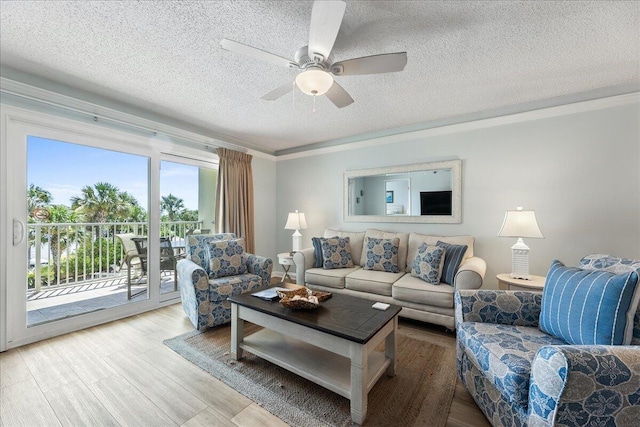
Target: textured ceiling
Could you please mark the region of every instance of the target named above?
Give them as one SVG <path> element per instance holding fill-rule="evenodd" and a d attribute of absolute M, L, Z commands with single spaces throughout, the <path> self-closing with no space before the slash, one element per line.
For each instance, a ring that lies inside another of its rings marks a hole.
<path fill-rule="evenodd" d="M 221 139 L 270 152 L 426 123 L 442 119 L 614 86 L 640 82 L 640 3 L 608 1 L 563 2 L 545 1 L 505 2 L 347 1 L 345 16 L 333 50 L 335 61 L 374 54 L 407 51 L 409 60 L 404 72 L 378 75 L 337 77 L 337 81 L 350 93 L 356 103 L 339 110 L 324 97 L 318 98 L 316 115 L 311 112 L 312 98 L 297 92 L 273 101 L 260 100 L 261 96 L 292 79 L 296 72 L 220 49 L 220 39 L 228 38 L 292 59 L 295 51 L 307 43 L 312 1 L 47 1 L 1 1 L 0 12 L 0 64 L 205 128 Z"/>

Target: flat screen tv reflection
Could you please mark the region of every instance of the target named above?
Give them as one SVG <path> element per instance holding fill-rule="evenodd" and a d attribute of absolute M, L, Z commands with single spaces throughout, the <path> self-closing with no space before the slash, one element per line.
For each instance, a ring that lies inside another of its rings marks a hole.
<path fill-rule="evenodd" d="M 452 190 L 447 191 L 438 191 L 420 192 L 420 215 L 452 215 Z"/>

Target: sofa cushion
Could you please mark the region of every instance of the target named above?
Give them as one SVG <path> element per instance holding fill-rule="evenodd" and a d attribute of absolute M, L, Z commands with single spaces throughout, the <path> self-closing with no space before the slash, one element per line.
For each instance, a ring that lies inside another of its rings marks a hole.
<path fill-rule="evenodd" d="M 502 399 L 524 408 L 528 406 L 529 385 L 531 364 L 539 348 L 546 345 L 566 345 L 563 340 L 546 334 L 535 327 L 503 325 L 471 322 L 464 322 L 457 325 L 457 337 L 459 348 L 463 348 L 466 354 L 473 363 L 480 368 L 483 375 L 500 391 Z"/>
<path fill-rule="evenodd" d="M 320 238 L 323 256 L 323 269 L 349 268 L 354 266 L 352 259 L 350 244 L 350 237 L 339 238 L 334 237 L 332 238 Z"/>
<path fill-rule="evenodd" d="M 359 265 L 351 268 L 334 269 L 328 270 L 321 268 L 306 269 L 305 274 L 305 283 L 312 285 L 317 285 L 334 288 L 341 289 L 345 288 L 345 277 L 355 271 L 360 270 Z"/>
<path fill-rule="evenodd" d="M 419 278 L 433 285 L 439 285 L 442 274 L 445 257 L 445 248 L 438 246 L 433 246 L 423 243 L 420 247 L 416 256 L 413 262 L 413 266 L 411 272 L 411 276 Z"/>
<path fill-rule="evenodd" d="M 406 274 L 393 284 L 392 291 L 393 298 L 401 301 L 405 301 L 447 308 L 454 308 L 454 298 L 455 288 L 448 286 L 444 286 L 431 284 L 419 278 Z"/>
<path fill-rule="evenodd" d="M 337 236 L 342 238 L 349 237 L 350 241 L 351 250 L 352 258 L 354 265 L 361 265 L 361 257 L 365 233 L 363 232 L 347 232 L 329 229 L 325 229 L 323 237 L 328 238 Z"/>
<path fill-rule="evenodd" d="M 245 262 L 245 242 L 244 238 L 230 240 L 215 240 L 209 242 L 210 261 L 210 268 L 209 277 L 212 279 L 223 277 L 240 275 L 247 273 L 247 266 Z"/>
<path fill-rule="evenodd" d="M 399 273 L 398 262 L 398 252 L 399 240 L 398 238 L 388 239 L 380 239 L 368 237 L 365 237 L 363 249 L 365 253 L 365 261 L 362 267 L 366 270 L 383 271 L 393 273 Z"/>
<path fill-rule="evenodd" d="M 633 320 L 640 296 L 640 288 L 638 284 L 638 273 L 634 270 L 618 275 L 601 270 L 590 271 L 572 267 L 566 267 L 558 260 L 552 262 L 546 281 L 542 296 L 542 306 L 540 320 L 540 330 L 560 338 L 571 344 L 578 345 L 587 345 L 594 344 L 611 345 L 630 344 L 633 331 Z"/>
<path fill-rule="evenodd" d="M 405 271 L 407 264 L 408 238 L 409 233 L 401 233 L 387 232 L 375 229 L 368 229 L 365 233 L 365 237 L 381 239 L 390 239 L 397 238 L 399 239 L 398 254 L 398 266 L 400 271 Z M 360 265 L 364 265 L 366 254 L 364 250 L 363 251 L 360 260 Z"/>
<path fill-rule="evenodd" d="M 455 282 L 455 277 L 459 267 L 464 258 L 464 255 L 467 250 L 467 245 L 454 245 L 438 240 L 437 245 L 445 248 L 445 255 L 444 264 L 442 272 L 442 282 L 453 286 Z"/>
<path fill-rule="evenodd" d="M 210 292 L 209 297 L 209 301 L 212 303 L 218 303 L 224 306 L 225 308 L 230 309 L 230 304 L 227 300 L 228 297 L 234 295 L 253 289 L 262 285 L 262 280 L 260 276 L 250 273 L 246 273 L 240 275 L 216 278 L 217 279 L 209 279 L 208 282 L 211 289 L 215 289 L 215 292 Z M 237 292 L 239 288 L 241 291 Z"/>
<path fill-rule="evenodd" d="M 404 272 L 398 273 L 393 273 L 360 269 L 348 275 L 345 281 L 345 288 L 353 290 L 388 296 L 392 296 L 392 285 L 405 274 Z"/>
<path fill-rule="evenodd" d="M 415 257 L 419 247 L 423 243 L 430 245 L 436 245 L 438 241 L 441 241 L 449 244 L 458 245 L 467 245 L 467 249 L 462 259 L 466 259 L 474 256 L 473 247 L 475 241 L 474 237 L 465 235 L 445 237 L 446 236 L 433 236 L 416 233 L 412 233 L 409 235 L 407 259 L 407 272 L 411 272 L 412 263 Z"/>

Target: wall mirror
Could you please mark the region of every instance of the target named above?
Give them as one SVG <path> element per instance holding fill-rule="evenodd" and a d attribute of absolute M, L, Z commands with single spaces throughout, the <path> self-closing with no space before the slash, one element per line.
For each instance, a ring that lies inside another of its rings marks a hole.
<path fill-rule="evenodd" d="M 461 160 L 454 160 L 351 171 L 344 172 L 344 221 L 375 222 L 440 223 L 461 223 Z"/>

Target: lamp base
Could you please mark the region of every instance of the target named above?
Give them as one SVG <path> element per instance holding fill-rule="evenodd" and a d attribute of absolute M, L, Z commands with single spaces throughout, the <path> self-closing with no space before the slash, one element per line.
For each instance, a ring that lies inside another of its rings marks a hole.
<path fill-rule="evenodd" d="M 512 247 L 512 271 L 510 275 L 511 278 L 518 279 L 531 280 L 531 276 L 529 273 L 529 263 L 528 258 L 529 248 L 523 241 L 520 237 L 517 242 Z"/>
<path fill-rule="evenodd" d="M 301 238 L 302 236 L 298 229 L 292 235 L 292 250 L 293 252 L 297 252 L 301 250 Z"/>

